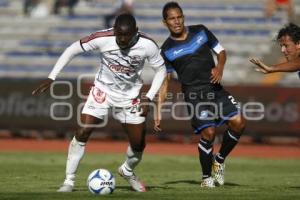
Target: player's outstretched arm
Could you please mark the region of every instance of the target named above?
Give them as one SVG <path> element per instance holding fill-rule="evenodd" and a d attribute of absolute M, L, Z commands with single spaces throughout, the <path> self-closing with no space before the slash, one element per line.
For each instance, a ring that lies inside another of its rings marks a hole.
<path fill-rule="evenodd" d="M 49 78 L 45 80 L 37 87 L 37 88 L 32 91 L 32 95 L 36 95 L 44 92 L 49 88 L 54 80 L 53 80 Z"/>
<path fill-rule="evenodd" d="M 250 58 L 249 61 L 254 64 L 256 65 L 255 71 L 256 69 L 256 71 L 264 73 L 264 74 L 271 73 L 273 72 L 272 67 L 268 66 L 258 59 L 254 58 Z"/>
<path fill-rule="evenodd" d="M 83 50 L 80 45 L 80 42 L 78 41 L 72 44 L 67 48 L 65 50 L 61 56 L 60 56 L 55 65 L 50 73 L 48 77 L 48 79 L 44 80 L 34 91 L 33 89 L 32 95 L 34 95 L 42 93 L 48 89 L 51 85 L 54 80 L 61 70 L 71 61 L 74 56 L 82 52 L 83 52 Z"/>
<path fill-rule="evenodd" d="M 251 62 L 257 66 L 257 68 L 255 68 L 255 70 L 266 74 L 268 73 L 279 72 L 295 72 L 300 70 L 300 58 L 297 58 L 291 61 L 289 61 L 277 64 L 270 66 L 269 66 L 265 64 L 261 61 L 257 59 L 253 58 L 251 58 L 250 61 Z"/>

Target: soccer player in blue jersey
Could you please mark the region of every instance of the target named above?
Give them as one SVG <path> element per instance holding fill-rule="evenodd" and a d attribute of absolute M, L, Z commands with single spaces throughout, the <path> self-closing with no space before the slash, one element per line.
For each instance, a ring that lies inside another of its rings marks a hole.
<path fill-rule="evenodd" d="M 191 124 L 194 129 L 194 133 L 199 134 L 199 141 L 198 145 L 200 164 L 202 168 L 202 178 L 201 187 L 205 187 L 212 188 L 216 185 L 224 185 L 224 179 L 225 159 L 236 145 L 245 127 L 245 120 L 241 115 L 239 111 L 238 105 L 233 96 L 226 91 L 220 84 L 226 60 L 226 52 L 214 34 L 203 25 L 184 26 L 184 17 L 182 9 L 177 2 L 168 2 L 164 7 L 162 12 L 163 18 L 163 22 L 170 32 L 170 36 L 166 39 L 161 48 L 161 53 L 165 60 L 169 72 L 176 71 L 180 82 L 181 82 L 186 103 L 194 106 L 187 106 L 189 114 L 193 113 Z M 224 135 L 222 144 L 218 153 L 214 157 L 213 152 L 213 144 L 216 132 L 216 127 L 225 123 L 229 126 Z M 164 100 L 167 90 L 168 81 L 165 81 L 163 86 L 160 91 L 159 104 Z M 155 124 L 157 130 L 160 129 L 160 122 L 158 119 Z M 212 53 L 213 51 L 217 57 L 217 64 L 215 64 Z M 170 79 L 170 74 L 167 78 Z"/>
<path fill-rule="evenodd" d="M 281 51 L 284 55 L 286 59 L 286 62 L 276 64 L 269 66 L 259 60 L 254 58 L 250 59 L 250 63 L 251 62 L 257 66 L 256 69 L 258 71 L 266 74 L 270 73 L 279 72 L 294 72 L 298 71 L 299 76 L 300 78 L 300 27 L 292 23 L 290 23 L 279 30 L 277 35 L 276 40 L 279 44 L 281 47 Z"/>

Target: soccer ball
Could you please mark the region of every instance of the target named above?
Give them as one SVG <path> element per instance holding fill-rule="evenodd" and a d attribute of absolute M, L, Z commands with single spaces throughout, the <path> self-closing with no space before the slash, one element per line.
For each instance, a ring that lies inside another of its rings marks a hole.
<path fill-rule="evenodd" d="M 105 169 L 96 169 L 89 174 L 87 181 L 87 185 L 90 192 L 94 194 L 104 195 L 106 194 L 110 194 L 114 191 L 115 187 L 115 179 L 112 173 L 109 171 Z"/>

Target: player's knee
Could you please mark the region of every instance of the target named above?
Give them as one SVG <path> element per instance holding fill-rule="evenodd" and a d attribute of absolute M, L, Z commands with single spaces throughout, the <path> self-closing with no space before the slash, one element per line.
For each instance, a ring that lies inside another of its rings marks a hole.
<path fill-rule="evenodd" d="M 83 128 L 79 130 L 78 130 L 75 135 L 76 139 L 81 142 L 87 142 L 91 133 L 92 133 L 93 129 L 94 128 Z"/>
<path fill-rule="evenodd" d="M 213 141 L 215 137 L 215 128 L 213 127 L 208 127 L 210 128 L 203 129 L 201 132 L 201 137 L 206 140 L 209 141 Z"/>
<path fill-rule="evenodd" d="M 233 122 L 229 124 L 229 128 L 233 131 L 241 135 L 242 135 L 243 132 L 246 126 L 246 120 L 241 116 L 237 117 L 234 121 L 231 121 Z"/>

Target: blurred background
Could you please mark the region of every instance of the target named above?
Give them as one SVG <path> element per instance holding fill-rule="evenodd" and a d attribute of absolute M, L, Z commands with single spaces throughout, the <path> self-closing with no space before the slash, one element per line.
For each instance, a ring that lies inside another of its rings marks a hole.
<path fill-rule="evenodd" d="M 77 56 L 60 74 L 58 80 L 72 83 L 60 82 L 53 86 L 53 96 L 48 93 L 32 97 L 31 92 L 41 81 L 47 77 L 56 61 L 65 48 L 73 42 L 95 31 L 110 27 L 116 14 L 123 10 L 133 13 L 136 17 L 140 31 L 147 33 L 160 45 L 168 37 L 168 33 L 162 22 L 161 13 L 165 0 L 130 0 L 124 1 L 106 0 L 0 0 L 0 123 L 0 138 L 11 138 L 15 137 L 45 139 L 70 138 L 77 127 L 77 117 L 85 95 L 93 81 L 93 75 L 99 67 L 99 61 L 96 53 L 87 53 Z M 279 47 L 274 40 L 279 28 L 291 21 L 299 25 L 300 0 L 293 0 L 292 9 L 276 8 L 272 7 L 270 1 L 256 0 L 182 0 L 178 1 L 184 10 L 186 25 L 195 24 L 204 24 L 215 34 L 227 51 L 228 56 L 223 78 L 223 85 L 244 105 L 250 102 L 258 102 L 265 107 L 257 113 L 253 112 L 253 116 L 264 115 L 260 120 L 250 120 L 241 142 L 300 145 L 300 81 L 297 73 L 277 73 L 269 75 L 262 75 L 255 71 L 253 66 L 248 60 L 252 57 L 262 59 L 268 64 L 276 63 L 283 60 Z M 153 134 L 152 127 L 153 122 L 151 113 L 147 123 L 148 139 L 153 140 L 190 143 L 198 138 L 193 135 L 189 120 L 174 120 L 169 112 L 163 114 L 162 128 L 165 130 L 160 134 Z M 97 130 L 92 137 L 96 139 L 107 139 L 122 140 L 126 137 L 119 123 L 109 119 L 108 125 Z M 176 102 L 182 101 L 179 83 L 174 79 L 170 92 L 175 95 L 167 101 Z M 147 88 L 151 82 L 154 72 L 146 67 L 143 73 L 143 78 Z M 176 110 L 176 115 L 183 118 L 186 114 L 185 108 L 178 106 Z M 219 128 L 219 134 L 225 129 Z"/>

